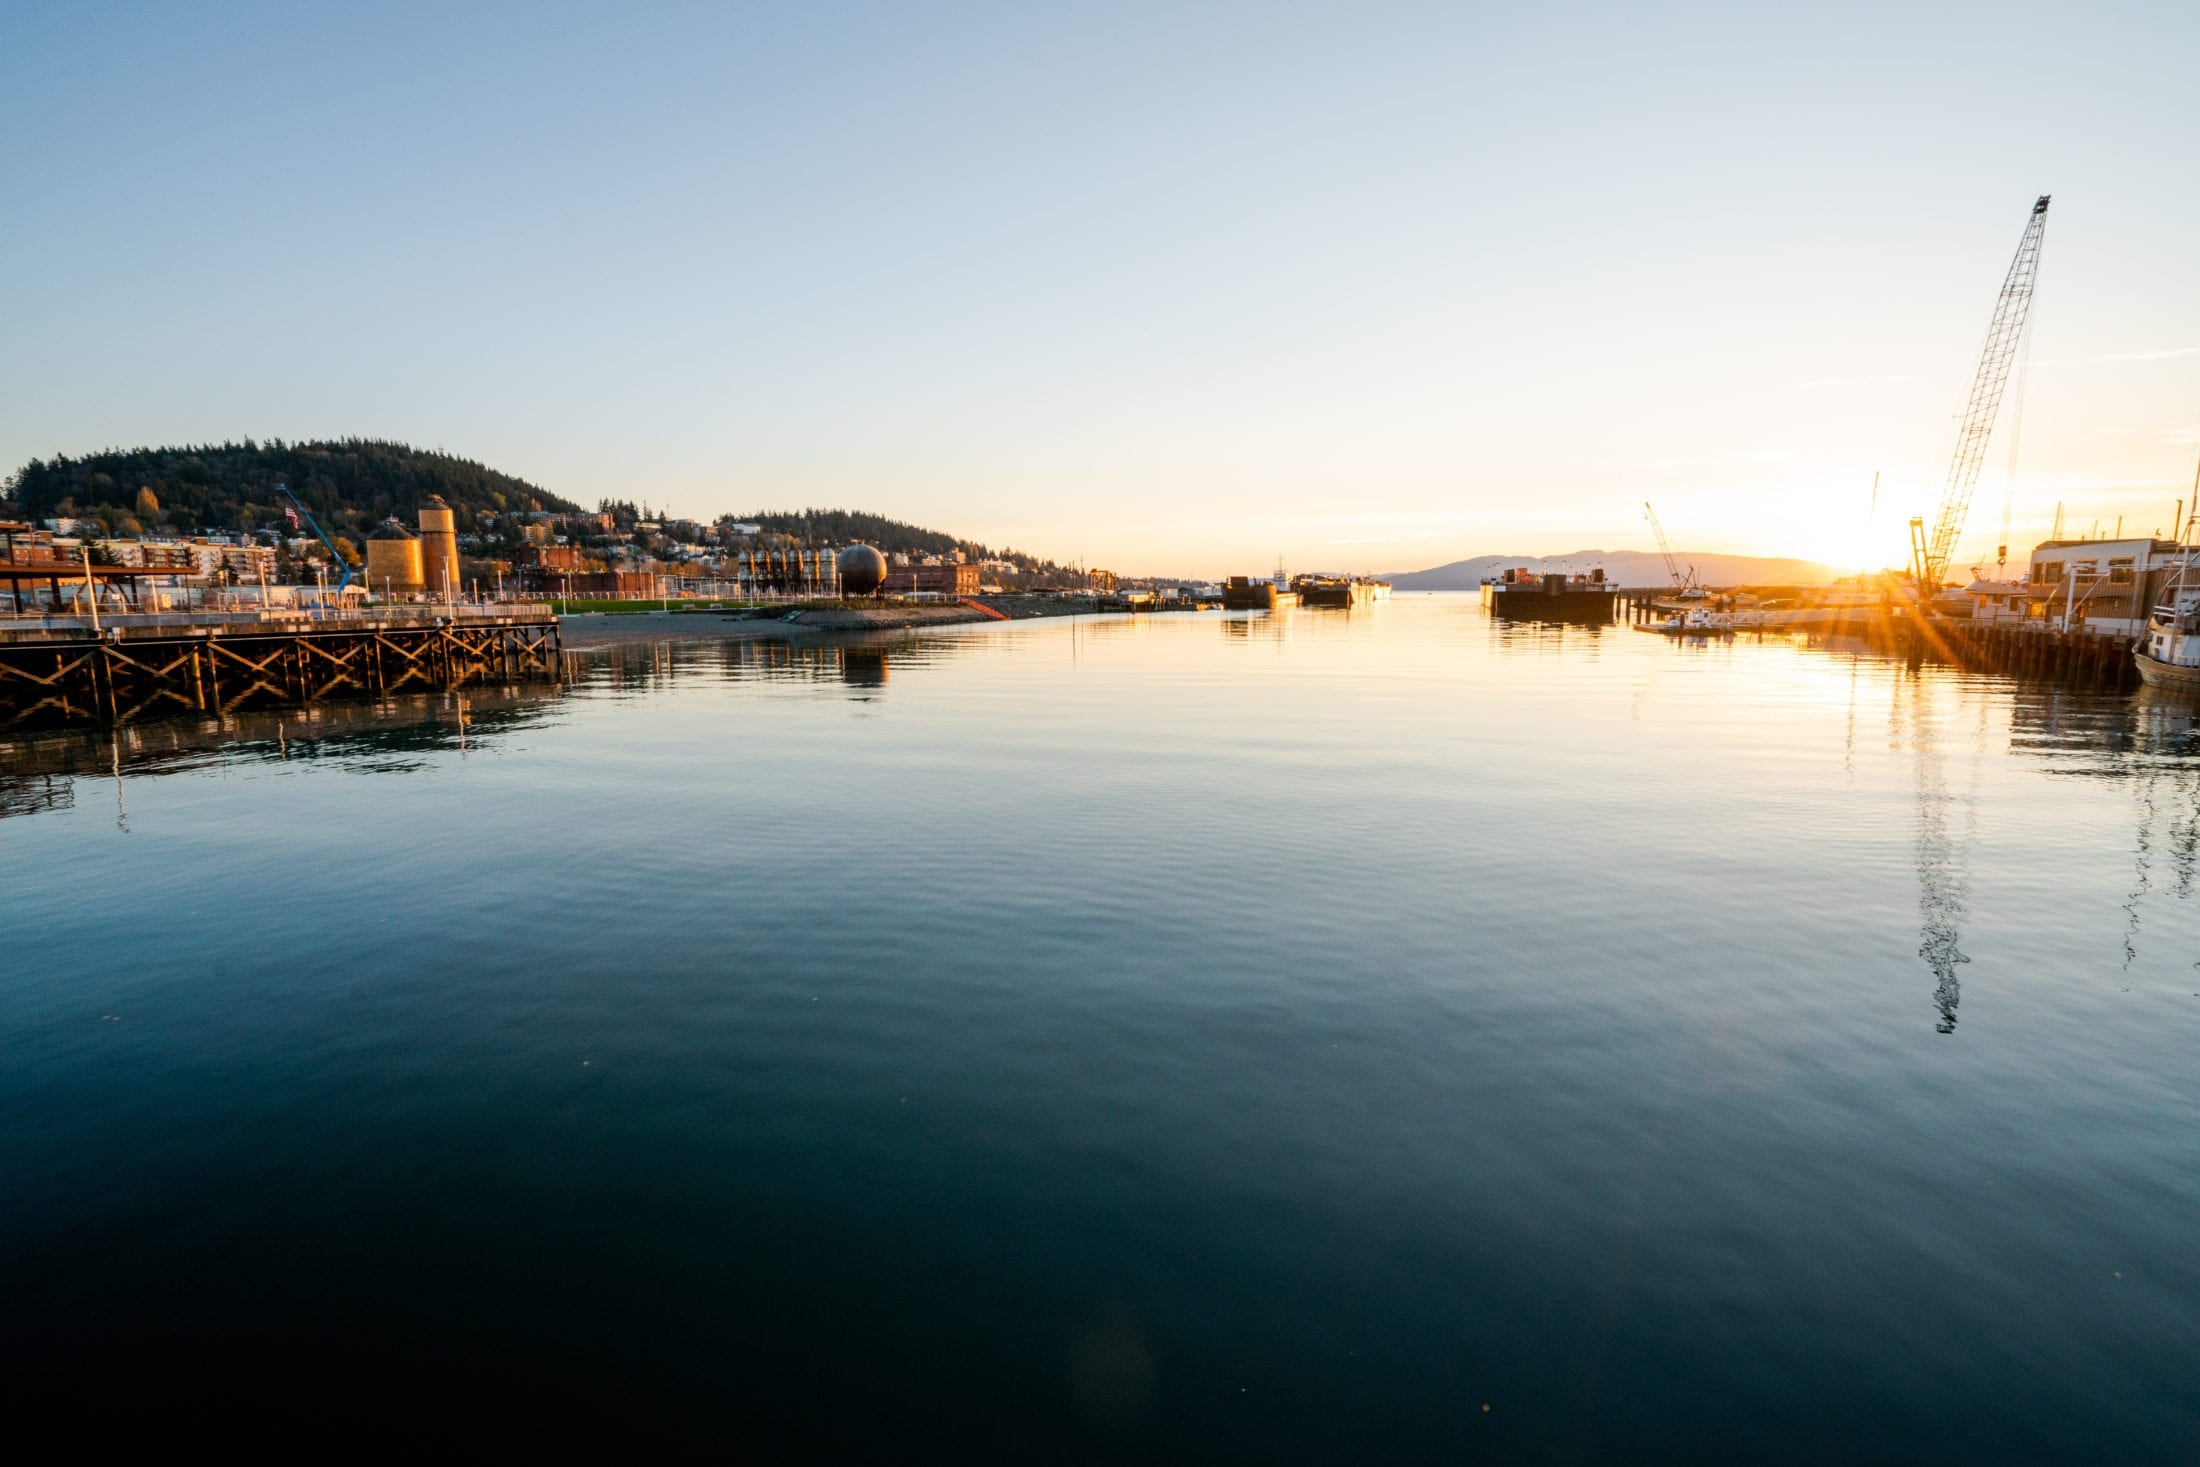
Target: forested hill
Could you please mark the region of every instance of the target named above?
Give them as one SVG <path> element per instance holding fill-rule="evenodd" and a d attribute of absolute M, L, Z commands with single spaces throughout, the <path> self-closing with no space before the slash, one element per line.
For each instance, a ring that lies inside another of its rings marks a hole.
<path fill-rule="evenodd" d="M 756 524 L 763 533 L 789 536 L 809 543 L 824 544 L 866 543 L 882 551 L 942 556 L 958 548 L 971 560 L 994 558 L 997 552 L 984 545 L 868 512 L 842 510 L 807 509 L 798 511 L 773 511 L 732 517 L 738 522 Z M 1031 559 L 1021 553 L 1005 549 L 998 552 L 1003 558 Z"/>
<path fill-rule="evenodd" d="M 462 529 L 479 513 L 502 510 L 573 511 L 580 507 L 525 481 L 464 458 L 378 439 L 284 443 L 279 441 L 108 451 L 84 456 L 34 460 L 8 479 L 8 495 L 29 519 L 63 516 L 99 519 L 115 534 L 149 532 L 159 523 L 185 530 L 246 529 L 282 519 L 283 502 L 272 486 L 285 482 L 330 533 L 362 534 L 390 515 L 412 525 L 419 505 L 436 494 L 455 507 Z"/>

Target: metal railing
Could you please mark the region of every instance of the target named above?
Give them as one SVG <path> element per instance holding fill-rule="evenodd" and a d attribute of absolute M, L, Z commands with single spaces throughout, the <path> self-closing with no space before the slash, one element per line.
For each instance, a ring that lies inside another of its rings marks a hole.
<path fill-rule="evenodd" d="M 159 630 L 318 626 L 333 629 L 377 626 L 428 627 L 444 623 L 493 625 L 539 621 L 550 608 L 541 603 L 459 601 L 442 605 L 284 606 L 222 606 L 145 611 L 102 608 L 96 622 L 90 615 L 46 609 L 0 614 L 0 627 L 62 631 L 106 629 Z"/>

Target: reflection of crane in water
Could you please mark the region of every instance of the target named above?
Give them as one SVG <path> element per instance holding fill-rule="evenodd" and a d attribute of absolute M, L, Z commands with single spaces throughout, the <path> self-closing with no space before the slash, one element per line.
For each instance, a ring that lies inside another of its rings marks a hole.
<path fill-rule="evenodd" d="M 1954 1032 L 1961 989 L 1956 969 L 1970 960 L 1960 949 L 1960 932 L 1969 892 L 1968 862 L 1950 829 L 1954 800 L 1947 788 L 1944 756 L 1929 716 L 1925 679 L 1912 675 L 1907 698 L 1907 736 L 1916 788 L 1918 823 L 1915 856 L 1919 885 L 1921 945 L 1918 951 L 1935 977 L 1933 1000 L 1939 1014 L 1936 1029 L 1943 1034 Z M 1899 693 L 1891 712 L 1897 740 L 1904 738 L 1903 699 Z"/>

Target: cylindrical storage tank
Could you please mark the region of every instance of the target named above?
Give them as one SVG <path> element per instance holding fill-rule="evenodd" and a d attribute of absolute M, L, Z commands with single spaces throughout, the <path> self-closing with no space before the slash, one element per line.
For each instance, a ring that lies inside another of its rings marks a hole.
<path fill-rule="evenodd" d="M 875 594 L 884 581 L 887 569 L 886 557 L 879 551 L 867 545 L 857 544 L 843 549 L 836 560 L 842 594 L 865 596 Z"/>
<path fill-rule="evenodd" d="M 365 579 L 371 593 L 403 594 L 420 591 L 424 584 L 421 540 L 392 519 L 372 533 L 366 543 Z"/>
<path fill-rule="evenodd" d="M 459 591 L 459 563 L 456 542 L 454 512 L 440 496 L 434 496 L 429 504 L 419 508 L 421 559 L 423 585 L 435 596 L 457 595 Z"/>

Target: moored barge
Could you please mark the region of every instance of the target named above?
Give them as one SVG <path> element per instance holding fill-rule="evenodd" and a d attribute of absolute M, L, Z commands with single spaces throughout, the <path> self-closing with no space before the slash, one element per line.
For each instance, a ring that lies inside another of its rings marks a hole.
<path fill-rule="evenodd" d="M 1227 610 L 1279 610 L 1298 606 L 1300 594 L 1281 583 L 1280 572 L 1277 579 L 1232 576 L 1224 583 L 1223 604 Z"/>
<path fill-rule="evenodd" d="M 1618 602 L 1618 586 L 1599 568 L 1580 574 L 1549 573 L 1539 574 L 1524 568 L 1508 568 L 1500 574 L 1480 581 L 1482 605 L 1493 614 L 1545 617 L 1609 616 Z"/>
<path fill-rule="evenodd" d="M 1363 577 L 1302 575 L 1294 578 L 1291 588 L 1306 607 L 1354 609 L 1388 599 L 1392 589 L 1390 582 Z"/>

